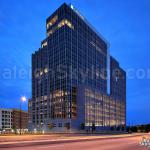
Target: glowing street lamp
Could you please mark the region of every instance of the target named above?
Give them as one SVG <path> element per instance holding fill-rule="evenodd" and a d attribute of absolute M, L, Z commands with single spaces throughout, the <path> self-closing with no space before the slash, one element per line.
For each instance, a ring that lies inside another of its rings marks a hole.
<path fill-rule="evenodd" d="M 27 101 L 27 98 L 24 96 L 22 96 L 20 100 L 20 134 L 21 136 L 22 124 L 22 103 Z"/>
<path fill-rule="evenodd" d="M 22 102 L 24 102 L 28 99 L 24 96 L 22 96 L 21 99 Z"/>

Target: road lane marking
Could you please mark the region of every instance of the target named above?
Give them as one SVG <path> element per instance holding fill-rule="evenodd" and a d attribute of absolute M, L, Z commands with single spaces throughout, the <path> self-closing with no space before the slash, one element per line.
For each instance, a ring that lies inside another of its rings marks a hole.
<path fill-rule="evenodd" d="M 41 149 L 52 148 L 57 147 L 64 146 L 66 145 L 62 145 L 58 144 L 60 145 L 54 145 L 48 146 L 44 146 L 36 148 L 37 149 Z"/>

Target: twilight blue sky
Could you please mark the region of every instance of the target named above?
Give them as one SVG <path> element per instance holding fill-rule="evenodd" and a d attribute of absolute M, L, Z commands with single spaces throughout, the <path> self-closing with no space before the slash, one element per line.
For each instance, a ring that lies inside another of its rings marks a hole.
<path fill-rule="evenodd" d="M 121 67 L 128 71 L 127 90 L 127 121 L 129 125 L 133 124 L 150 123 L 150 65 L 149 61 L 150 55 L 150 50 L 149 46 L 150 40 L 149 36 L 150 34 L 150 0 L 77 0 L 66 0 L 65 3 L 72 3 L 102 35 L 109 41 L 111 54 L 120 62 Z M 65 1 L 61 0 L 9 0 L 1 0 L 0 3 L 0 107 L 19 107 L 19 99 L 21 95 L 26 95 L 29 99 L 31 96 L 31 78 L 30 74 L 31 64 L 31 54 L 40 47 L 40 43 L 45 37 L 46 26 L 45 23 L 47 17 Z M 24 104 L 24 109 L 27 109 L 27 103 Z"/>

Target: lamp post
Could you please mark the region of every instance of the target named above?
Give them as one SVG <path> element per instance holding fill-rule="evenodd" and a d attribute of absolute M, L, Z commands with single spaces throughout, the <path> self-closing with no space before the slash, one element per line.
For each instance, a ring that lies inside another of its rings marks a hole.
<path fill-rule="evenodd" d="M 27 100 L 25 96 L 22 96 L 20 100 L 20 134 L 21 136 L 22 123 L 22 102 L 25 102 Z"/>

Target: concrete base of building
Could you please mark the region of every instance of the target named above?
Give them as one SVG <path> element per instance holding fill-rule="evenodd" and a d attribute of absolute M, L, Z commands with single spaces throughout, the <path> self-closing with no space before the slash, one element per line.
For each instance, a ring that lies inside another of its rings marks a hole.
<path fill-rule="evenodd" d="M 36 133 L 34 134 L 39 133 L 44 133 L 42 134 L 47 133 L 72 133 L 87 134 L 94 134 L 92 133 L 99 134 L 120 134 L 125 133 L 125 130 L 117 129 L 118 128 L 113 128 L 113 131 L 111 127 L 95 127 L 95 129 L 92 129 L 91 125 L 90 127 L 88 126 L 87 128 L 87 125 L 84 129 L 72 127 L 68 128 L 70 127 L 56 127 L 48 128 L 46 124 L 45 127 L 43 124 L 43 127 L 36 126 L 32 126 L 32 128 L 29 128 L 29 132 Z"/>

